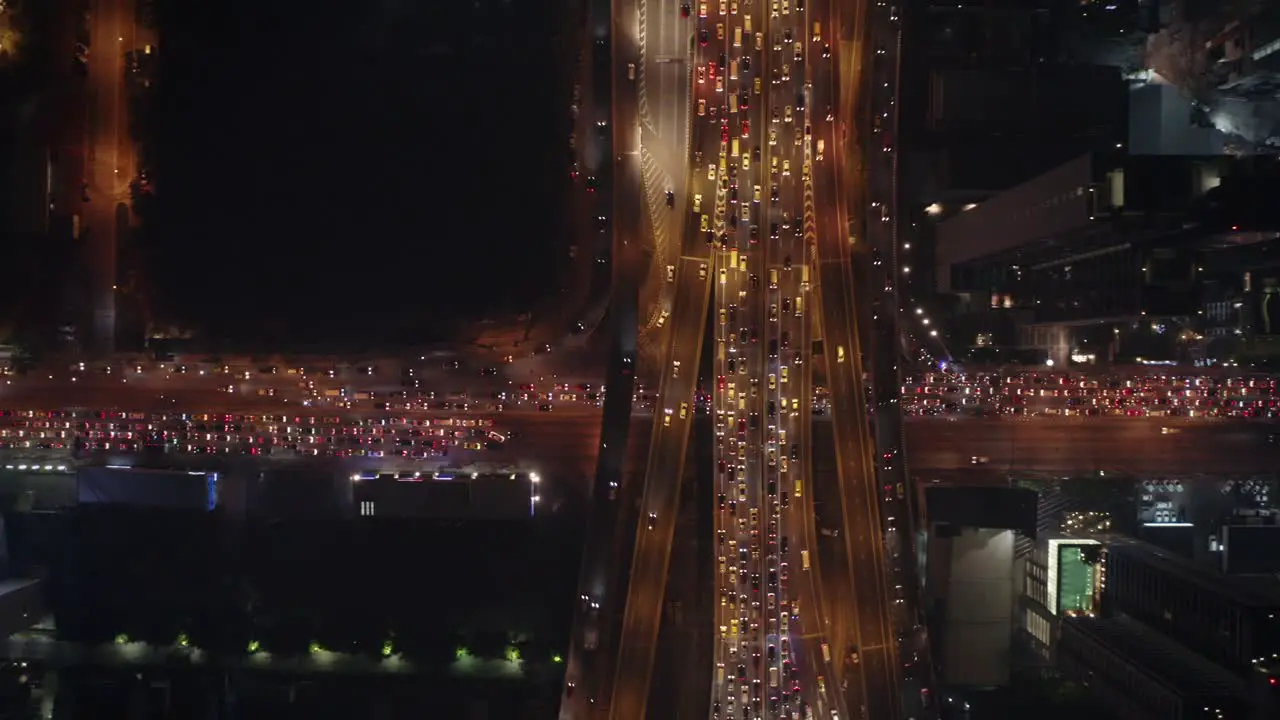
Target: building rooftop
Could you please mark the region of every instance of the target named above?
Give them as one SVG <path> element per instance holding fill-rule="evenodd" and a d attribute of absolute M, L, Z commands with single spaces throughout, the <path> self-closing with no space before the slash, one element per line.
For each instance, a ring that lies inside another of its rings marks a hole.
<path fill-rule="evenodd" d="M 1108 542 L 1108 552 L 1120 552 L 1133 555 L 1162 570 L 1219 594 L 1225 595 L 1244 607 L 1268 609 L 1280 608 L 1280 580 L 1271 575 L 1229 575 L 1179 556 L 1148 543 L 1128 538 L 1111 538 Z"/>
<path fill-rule="evenodd" d="M 1206 698 L 1247 698 L 1248 688 L 1241 679 L 1223 668 L 1200 657 L 1175 642 L 1129 618 L 1098 618 L 1084 616 L 1067 618 L 1063 622 L 1127 659 L 1144 672 L 1175 689 L 1184 697 Z"/>

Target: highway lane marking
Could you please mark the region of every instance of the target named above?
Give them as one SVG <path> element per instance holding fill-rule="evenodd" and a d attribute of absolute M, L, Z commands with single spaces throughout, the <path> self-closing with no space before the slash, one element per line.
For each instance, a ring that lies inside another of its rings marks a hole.
<path fill-rule="evenodd" d="M 638 101 L 637 105 L 638 113 L 641 124 L 655 134 L 658 134 L 650 122 L 647 99 L 647 82 L 645 69 L 647 62 L 647 3 L 643 0 L 639 0 L 637 4 L 638 71 L 637 86 Z"/>

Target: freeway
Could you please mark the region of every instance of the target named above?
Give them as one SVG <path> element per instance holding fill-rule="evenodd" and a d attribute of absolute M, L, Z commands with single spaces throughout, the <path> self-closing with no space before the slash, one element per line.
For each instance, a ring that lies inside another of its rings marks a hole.
<path fill-rule="evenodd" d="M 698 364 L 702 345 L 703 325 L 710 294 L 709 258 L 686 255 L 676 268 L 677 290 L 671 324 L 671 339 L 659 391 L 661 410 L 654 416 L 641 507 L 641 516 L 637 529 L 609 708 L 611 717 L 644 719 L 660 624 L 685 456 L 694 414 L 694 399 Z M 687 233 L 697 246 L 696 232 Z"/>
<path fill-rule="evenodd" d="M 691 21 L 680 16 L 680 0 L 619 0 L 617 9 L 625 23 L 622 32 L 635 34 L 637 54 L 626 59 L 635 63 L 636 77 L 626 83 L 634 85 L 635 107 L 634 123 L 639 125 L 639 163 L 643 179 L 643 205 L 652 236 L 646 263 L 637 264 L 652 269 L 644 279 L 641 309 L 641 328 L 662 358 L 663 323 L 672 310 L 675 289 L 662 275 L 661 269 L 676 262 L 683 251 L 681 243 L 689 201 L 688 178 L 691 126 L 689 120 L 690 86 L 689 47 L 693 27 Z M 625 200 L 636 210 L 641 209 L 634 199 L 641 196 L 639 190 Z M 629 27 L 634 16 L 635 27 Z"/>
<path fill-rule="evenodd" d="M 874 445 L 868 433 L 864 368 L 867 358 L 858 328 L 862 301 L 870 294 L 853 283 L 852 264 L 860 248 L 852 246 L 851 221 L 859 222 L 863 190 L 856 151 L 846 129 L 854 122 L 855 85 L 836 82 L 829 74 L 814 81 L 815 106 L 832 108 L 833 121 L 815 128 L 816 140 L 828 141 L 833 157 L 815 170 L 814 202 L 825 222 L 819 225 L 816 245 L 826 369 L 831 394 L 841 516 L 841 533 L 849 576 L 840 578 L 842 567 L 830 568 L 828 579 L 852 589 L 853 602 L 834 605 L 846 611 L 832 618 L 832 655 L 844 692 L 844 717 L 897 718 L 899 705 L 895 642 L 886 577 Z M 839 68 L 842 61 L 858 67 L 857 49 L 865 3 L 852 8 L 846 24 L 841 25 L 840 5 L 833 3 L 820 13 L 815 2 L 814 16 L 827 19 L 828 32 L 837 34 L 830 64 Z"/>
<path fill-rule="evenodd" d="M 899 252 L 897 198 L 898 153 L 894 140 L 897 134 L 900 28 L 895 7 L 877 6 L 873 12 L 864 7 L 832 20 L 852 27 L 841 27 L 839 56 L 844 60 L 843 86 L 861 90 L 844 94 L 850 101 L 857 100 L 853 134 L 861 141 L 863 189 L 852 201 L 869 210 L 862 223 L 864 256 L 854 269 L 862 292 L 861 317 L 871 355 L 871 402 L 877 409 L 874 426 L 876 455 L 881 458 L 878 484 L 883 487 L 884 513 L 890 519 L 883 539 L 889 561 L 887 582 L 894 586 L 893 619 L 901 639 L 900 655 L 929 668 L 927 633 L 919 597 L 914 547 L 915 493 L 905 491 L 911 485 L 902 452 L 906 439 L 903 423 L 901 361 L 908 345 L 899 326 L 901 307 L 898 278 L 909 270 L 905 249 Z M 933 678 L 906 671 L 901 689 L 904 715 L 922 720 L 933 715 L 923 704 L 931 697 L 920 684 L 932 684 Z M 842 33 L 852 31 L 849 43 Z M 919 322 L 914 316 L 903 321 Z M 896 532 L 899 523 L 906 532 Z"/>
<path fill-rule="evenodd" d="M 1266 444 L 1269 425 L 1240 422 L 1207 422 L 1184 425 L 1180 434 L 1162 435 L 1159 424 L 1145 419 L 1087 420 L 1078 423 L 985 421 L 955 422 L 928 420 L 906 422 L 908 462 L 913 474 L 924 479 L 935 471 L 982 471 L 1003 474 L 1012 469 L 1068 474 L 1100 470 L 1144 475 L 1233 474 L 1273 473 L 1280 464 L 1280 445 Z M 497 421 L 520 431 L 522 435 L 494 454 L 497 459 L 513 462 L 535 456 L 540 464 L 583 470 L 591 467 L 600 428 L 598 416 L 558 416 L 550 417 L 501 418 Z M 642 471 L 648 449 L 650 420 L 635 417 L 631 431 L 630 466 Z M 812 430 L 813 447 L 830 447 L 833 439 L 832 422 L 814 422 Z M 991 461 L 982 467 L 970 464 L 973 455 L 986 456 Z M 803 498 L 809 498 L 808 482 L 801 487 Z"/>
<path fill-rule="evenodd" d="M 613 718 L 645 718 L 660 627 L 686 451 L 695 410 L 694 399 L 704 337 L 704 324 L 711 296 L 712 262 L 701 215 L 683 212 L 690 205 L 683 196 L 673 201 L 679 232 L 680 257 L 666 266 L 664 281 L 672 282 L 672 307 L 664 322 L 668 336 L 660 350 L 658 406 L 653 421 L 642 496 L 612 683 L 606 708 Z M 706 178 L 682 162 L 680 172 L 685 173 L 685 195 L 692 193 L 722 198 L 715 177 Z M 690 147 L 713 157 L 719 138 L 694 129 Z M 686 72 L 694 62 L 704 62 L 705 46 L 697 46 L 696 59 L 690 63 L 688 50 L 682 45 L 679 57 Z M 628 30 L 632 14 L 615 5 L 615 19 Z M 665 92 L 678 94 L 678 83 L 667 83 Z M 684 20 L 685 33 L 693 33 L 693 24 Z M 663 11 L 679 14 L 679 8 L 672 4 Z M 645 68 L 647 101 L 649 68 Z M 672 153 L 678 158 L 683 152 L 677 147 Z M 646 31 L 652 20 L 645 13 Z"/>
<path fill-rule="evenodd" d="M 1271 422 L 1223 419 L 1069 417 L 1037 416 L 1024 418 L 1002 417 L 907 417 L 904 423 L 907 465 L 912 474 L 923 477 L 930 470 L 964 469 L 1006 472 L 1011 469 L 1067 473 L 1100 470 L 1139 474 L 1182 473 L 1265 473 L 1273 470 L 1280 447 L 1267 441 L 1277 426 Z M 347 409 L 305 408 L 298 404 L 282 402 L 281 396 L 234 395 L 196 386 L 143 388 L 138 385 L 76 384 L 53 383 L 44 388 L 34 377 L 32 384 L 17 391 L 0 383 L 0 410 L 76 408 L 305 415 L 376 416 L 388 414 L 367 404 Z M 511 462 L 536 457 L 538 461 L 575 469 L 575 475 L 588 476 L 597 450 L 600 410 L 592 405 L 556 403 L 555 412 L 543 413 L 530 403 L 502 411 L 396 411 L 413 418 L 471 414 L 492 418 L 498 431 L 516 430 L 523 436 L 484 456 Z M 649 433 L 633 431 L 631 446 L 645 453 Z M 814 417 L 813 429 L 829 436 L 831 422 L 829 417 Z M 812 363 L 791 362 L 788 375 L 793 385 L 801 380 L 796 371 Z M 635 428 L 652 424 L 649 414 L 633 414 Z M 746 376 L 730 375 L 745 392 L 749 387 Z M 972 464 L 975 457 L 988 459 L 980 467 Z"/>
<path fill-rule="evenodd" d="M 1275 472 L 1280 447 L 1267 441 L 1275 426 L 1269 423 L 1218 421 L 1185 421 L 1175 424 L 1172 420 L 1144 419 L 1127 423 L 1124 418 L 1068 419 L 1033 418 L 1028 420 L 990 421 L 943 420 L 911 421 L 905 423 L 910 474 L 924 479 L 933 470 L 964 468 L 1005 472 L 1019 470 L 1065 473 L 1099 471 L 1147 475 L 1170 474 L 1242 474 Z M 971 463 L 974 456 L 984 461 L 980 467 Z"/>
<path fill-rule="evenodd" d="M 695 68 L 699 124 L 708 125 L 721 136 L 718 162 L 708 162 L 707 177 L 722 179 L 717 193 L 728 193 L 727 218 L 703 221 L 724 244 L 716 253 L 715 372 L 717 535 L 716 673 L 712 688 L 711 717 L 780 717 L 814 708 L 826 715 L 823 603 L 817 590 L 816 538 L 810 495 L 803 492 L 809 465 L 810 387 L 810 316 L 806 317 L 809 275 L 802 243 L 813 222 L 805 201 L 810 168 L 805 115 L 808 64 L 804 10 L 801 4 L 730 2 L 699 4 L 709 14 L 702 28 L 720 55 Z"/>
<path fill-rule="evenodd" d="M 129 0 L 93 0 L 90 9 L 90 36 L 93 41 L 93 53 L 88 63 L 87 93 L 90 119 L 86 141 L 85 193 L 81 224 L 89 238 L 90 299 L 93 316 L 93 337 L 103 350 L 112 351 L 114 345 L 118 244 L 118 235 L 129 223 L 130 182 L 137 173 L 137 159 L 129 132 L 125 53 L 137 47 L 134 4 Z"/>

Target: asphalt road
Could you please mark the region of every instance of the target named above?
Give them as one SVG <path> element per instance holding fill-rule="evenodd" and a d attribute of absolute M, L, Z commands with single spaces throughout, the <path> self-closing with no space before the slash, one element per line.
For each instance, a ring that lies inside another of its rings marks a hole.
<path fill-rule="evenodd" d="M 649 270 L 642 282 L 646 304 L 641 307 L 641 327 L 661 355 L 663 334 L 657 324 L 663 312 L 671 312 L 675 290 L 665 279 L 665 266 L 676 262 L 682 251 L 681 239 L 690 197 L 688 193 L 691 128 L 689 121 L 690 82 L 690 40 L 695 27 L 692 20 L 679 17 L 680 0 L 630 0 L 619 5 L 623 21 L 629 23 L 633 16 L 638 55 L 627 60 L 636 64 L 636 80 L 626 81 L 635 90 L 639 148 L 638 160 L 644 185 L 626 199 L 635 209 L 643 212 L 653 236 L 646 238 L 647 262 L 642 265 Z M 667 191 L 674 193 L 675 203 L 669 207 L 666 200 Z M 634 202 L 642 193 L 643 203 Z M 624 11 L 623 4 L 634 9 Z"/>
<path fill-rule="evenodd" d="M 127 228 L 130 197 L 129 183 L 137 172 L 136 154 L 129 133 L 128 107 L 124 53 L 137 47 L 134 4 L 129 0 L 93 0 L 90 7 L 90 32 L 93 44 L 88 65 L 88 124 L 85 179 L 90 200 L 83 205 L 81 227 L 90 239 L 89 256 L 91 260 L 90 295 L 93 314 L 94 338 L 107 350 L 113 349 L 114 340 L 118 247 L 118 236 L 122 225 Z"/>
<path fill-rule="evenodd" d="M 854 92 L 839 93 L 829 78 L 814 78 L 815 107 L 832 107 L 834 121 L 814 128 L 817 137 L 826 140 L 830 157 L 815 170 L 814 202 L 824 220 L 818 227 L 817 248 L 827 375 L 831 393 L 838 478 L 816 478 L 816 482 L 837 481 L 840 485 L 841 534 L 845 547 L 845 560 L 823 568 L 833 606 L 843 609 L 832 617 L 831 657 L 844 691 L 842 716 L 895 717 L 898 703 L 894 638 L 886 581 L 875 457 L 864 410 L 863 351 L 858 326 L 860 312 L 855 299 L 869 295 L 853 285 L 851 259 L 861 249 L 850 244 L 849 207 L 860 208 L 863 189 L 856 163 L 842 163 L 848 125 L 853 122 Z M 827 16 L 828 33 L 845 32 L 850 40 L 861 35 L 857 27 L 842 28 L 836 11 L 848 13 L 856 23 L 866 10 L 861 3 L 844 11 L 832 4 L 829 11 L 811 10 L 818 16 Z M 839 67 L 841 62 L 851 63 L 856 78 L 861 58 L 851 55 L 852 49 L 833 42 L 833 56 L 827 63 Z"/>
<path fill-rule="evenodd" d="M 1274 472 L 1279 460 L 1277 445 L 1267 444 L 1267 437 L 1276 427 L 1268 423 L 1200 420 L 1175 423 L 1168 419 L 1089 418 L 1035 418 L 1027 420 L 908 420 L 906 427 L 909 473 L 923 478 L 935 470 L 961 469 L 997 472 L 1016 470 L 1070 473 L 1101 471 L 1147 475 L 1174 474 L 1237 474 Z M 971 463 L 973 456 L 990 459 L 980 467 Z M 1178 431 L 1169 434 L 1164 428 Z"/>
<path fill-rule="evenodd" d="M 671 321 L 671 339 L 659 391 L 659 413 L 654 417 L 641 509 L 631 567 L 609 709 L 611 717 L 644 719 L 661 617 L 685 457 L 694 413 L 694 394 L 705 318 L 710 298 L 710 270 L 705 245 L 698 247 L 697 241 L 689 243 L 704 256 L 683 256 L 676 270 L 677 291 Z"/>

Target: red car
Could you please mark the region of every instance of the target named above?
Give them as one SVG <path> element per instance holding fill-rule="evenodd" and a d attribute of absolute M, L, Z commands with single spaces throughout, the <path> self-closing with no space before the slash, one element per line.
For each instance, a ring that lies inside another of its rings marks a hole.
<path fill-rule="evenodd" d="M 743 120 L 741 126 L 741 134 L 743 138 L 747 138 L 749 136 L 750 124 L 750 120 Z"/>
<path fill-rule="evenodd" d="M 722 127 L 722 133 L 721 137 L 723 142 L 728 143 L 730 134 L 728 127 Z"/>
<path fill-rule="evenodd" d="M 680 14 L 682 18 L 689 18 L 691 10 L 689 3 L 682 3 L 680 10 Z"/>
<path fill-rule="evenodd" d="M 717 63 L 714 61 L 710 61 L 707 65 L 708 70 L 708 74 L 710 78 L 714 79 L 716 76 Z"/>

